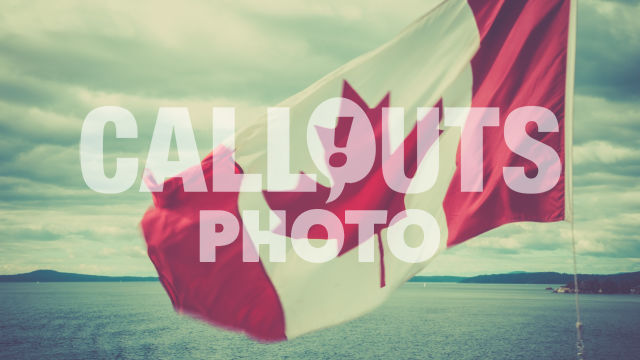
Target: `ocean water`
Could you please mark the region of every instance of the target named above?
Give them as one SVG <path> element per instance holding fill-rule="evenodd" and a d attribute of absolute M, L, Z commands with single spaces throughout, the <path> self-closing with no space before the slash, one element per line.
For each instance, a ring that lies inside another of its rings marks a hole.
<path fill-rule="evenodd" d="M 173 359 L 260 359 L 534 359 L 575 359 L 575 313 L 572 295 L 548 293 L 543 285 L 427 284 L 409 283 L 397 291 L 383 306 L 359 319 L 285 342 L 272 344 L 257 343 L 243 335 L 220 330 L 186 316 L 175 314 L 160 283 L 0 283 L 0 359 L 123 359 L 134 358 Z M 626 295 L 581 295 L 587 359 L 640 359 L 640 296 Z"/>

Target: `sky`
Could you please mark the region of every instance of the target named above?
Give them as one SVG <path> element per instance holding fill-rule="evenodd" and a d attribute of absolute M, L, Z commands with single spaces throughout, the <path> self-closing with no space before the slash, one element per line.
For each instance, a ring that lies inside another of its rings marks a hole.
<path fill-rule="evenodd" d="M 211 150 L 211 107 L 236 106 L 239 118 L 257 116 L 349 60 L 386 42 L 438 1 L 353 1 L 331 0 L 309 5 L 295 0 L 257 1 L 149 2 L 19 1 L 3 0 L 0 5 L 0 239 L 0 275 L 43 269 L 107 275 L 155 275 L 138 224 L 151 202 L 150 194 L 138 192 L 143 165 L 135 186 L 120 195 L 102 195 L 89 189 L 82 178 L 79 157 L 79 138 L 84 117 L 93 109 L 105 105 L 121 106 L 132 112 L 138 123 L 138 139 L 111 140 L 115 130 L 108 126 L 105 135 L 106 174 L 113 173 L 114 158 L 121 156 L 146 158 L 159 106 L 188 106 L 201 157 Z M 608 273 L 640 271 L 640 73 L 640 6 L 637 1 L 580 0 L 578 10 L 574 142 L 575 233 L 580 273 Z M 518 271 L 572 271 L 570 229 L 568 223 L 520 223 L 504 226 L 442 253 L 422 273 L 426 275 L 469 275 Z"/>

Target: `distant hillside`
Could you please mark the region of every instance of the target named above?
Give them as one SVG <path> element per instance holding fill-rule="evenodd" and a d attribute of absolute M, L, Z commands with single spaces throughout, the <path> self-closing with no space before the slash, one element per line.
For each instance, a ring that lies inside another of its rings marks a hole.
<path fill-rule="evenodd" d="M 461 280 L 466 279 L 465 277 L 453 276 L 415 276 L 408 281 L 409 282 L 461 282 Z"/>
<path fill-rule="evenodd" d="M 0 275 L 0 282 L 129 282 L 152 281 L 157 281 L 158 277 L 143 277 L 125 276 L 121 277 L 113 276 L 103 276 L 69 273 L 59 272 L 51 270 L 37 270 L 29 273 L 10 275 Z"/>
<path fill-rule="evenodd" d="M 573 275 L 554 272 L 538 272 L 536 273 L 512 273 L 504 274 L 482 275 L 463 279 L 459 282 L 466 283 L 492 283 L 515 284 L 568 284 L 573 282 Z M 580 282 L 589 282 L 598 281 L 603 282 L 607 281 L 635 286 L 640 284 L 640 272 L 633 272 L 631 273 L 623 273 L 607 275 L 581 274 L 578 275 Z"/>
<path fill-rule="evenodd" d="M 573 274 L 565 274 L 554 272 L 545 272 L 527 273 L 517 272 L 519 273 L 495 274 L 474 276 L 462 280 L 463 283 L 492 283 L 515 284 L 564 284 L 573 279 Z"/>
<path fill-rule="evenodd" d="M 573 275 L 554 272 L 540 272 L 534 273 L 514 272 L 505 274 L 482 275 L 471 277 L 449 276 L 416 276 L 410 279 L 409 282 L 445 282 L 503 284 L 555 284 L 562 285 L 566 284 L 572 288 Z M 0 275 L 0 282 L 126 282 L 157 281 L 158 277 L 110 276 L 103 276 L 69 273 L 59 272 L 51 270 L 39 270 L 28 273 L 12 275 Z M 579 274 L 580 288 L 587 292 L 596 292 L 601 288 L 608 292 L 625 292 L 629 289 L 640 285 L 640 272 L 605 275 Z"/>

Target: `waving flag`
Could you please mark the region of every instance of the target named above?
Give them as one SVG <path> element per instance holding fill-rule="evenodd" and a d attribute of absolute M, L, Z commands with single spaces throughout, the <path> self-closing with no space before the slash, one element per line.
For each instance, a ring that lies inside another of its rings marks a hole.
<path fill-rule="evenodd" d="M 175 308 L 224 328 L 242 331 L 259 340 L 282 340 L 352 319 L 377 307 L 394 290 L 426 266 L 431 257 L 417 252 L 412 262 L 397 258 L 388 243 L 402 228 L 409 244 L 414 239 L 430 238 L 440 244 L 435 251 L 457 244 L 502 224 L 518 221 L 558 221 L 567 219 L 570 188 L 569 148 L 573 65 L 572 53 L 574 5 L 570 0 L 510 1 L 445 0 L 384 46 L 356 58 L 277 106 L 289 109 L 290 127 L 284 120 L 271 126 L 263 117 L 239 128 L 233 139 L 204 159 L 201 165 L 165 182 L 162 191 L 154 193 L 154 204 L 141 221 L 150 257 Z M 355 104 L 366 116 L 375 140 L 375 151 L 368 159 L 371 168 L 362 179 L 338 185 L 330 149 L 352 147 L 358 151 L 365 126 L 342 114 L 347 104 Z M 282 130 L 285 138 L 290 137 L 291 159 L 287 159 L 292 174 L 300 174 L 295 182 L 282 181 L 277 189 L 248 190 L 251 174 L 265 174 L 269 168 L 267 133 Z M 303 240 L 319 247 L 334 237 L 330 228 L 306 227 L 305 237 L 296 234 L 294 222 L 305 213 L 332 219 L 341 230 L 339 253 L 328 262 L 305 261 L 295 250 Z M 237 240 L 216 248 L 215 259 L 202 260 L 202 213 L 231 214 L 239 224 L 215 231 L 236 230 Z M 317 127 L 316 135 L 308 137 L 307 129 L 317 105 L 337 96 L 343 99 L 332 123 Z M 509 126 L 508 116 L 518 109 L 536 106 L 549 110 L 557 121 L 552 124 L 541 121 L 545 114 L 536 111 L 523 132 Z M 434 223 L 415 232 L 397 216 L 407 209 L 420 209 L 432 215 Z M 386 211 L 370 229 L 366 241 L 359 241 L 358 215 L 346 215 L 350 211 Z M 264 246 L 274 235 L 286 238 L 285 259 L 273 258 Z M 223 191 L 215 191 L 212 185 L 220 176 L 236 173 L 243 181 Z M 484 117 L 473 115 L 468 108 L 494 108 L 497 113 L 495 124 L 482 124 Z M 186 192 L 183 186 L 204 173 L 207 192 Z M 425 142 L 419 141 L 421 124 L 436 125 L 439 130 Z M 357 248 L 367 246 L 375 254 L 370 261 L 360 261 Z M 474 154 L 473 172 L 464 169 L 463 150 Z M 403 107 L 407 115 L 401 117 L 387 109 Z M 425 165 L 437 161 L 437 173 Z M 214 123 L 225 111 L 214 112 Z M 416 108 L 430 108 L 414 116 Z M 318 154 L 327 164 L 317 163 Z"/>

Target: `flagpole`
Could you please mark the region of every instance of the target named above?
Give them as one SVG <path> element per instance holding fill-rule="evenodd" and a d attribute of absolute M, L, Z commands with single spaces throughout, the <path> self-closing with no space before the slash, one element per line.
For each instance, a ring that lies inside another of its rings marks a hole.
<path fill-rule="evenodd" d="M 579 294 L 579 286 L 577 264 L 574 209 L 573 182 L 573 136 L 574 102 L 575 66 L 577 17 L 577 0 L 570 0 L 569 29 L 568 35 L 567 58 L 566 88 L 565 109 L 565 205 L 565 218 L 570 224 L 572 250 L 574 291 L 576 314 L 576 336 L 577 360 L 584 360 L 584 343 L 582 335 L 582 331 L 583 325 L 581 321 Z"/>

